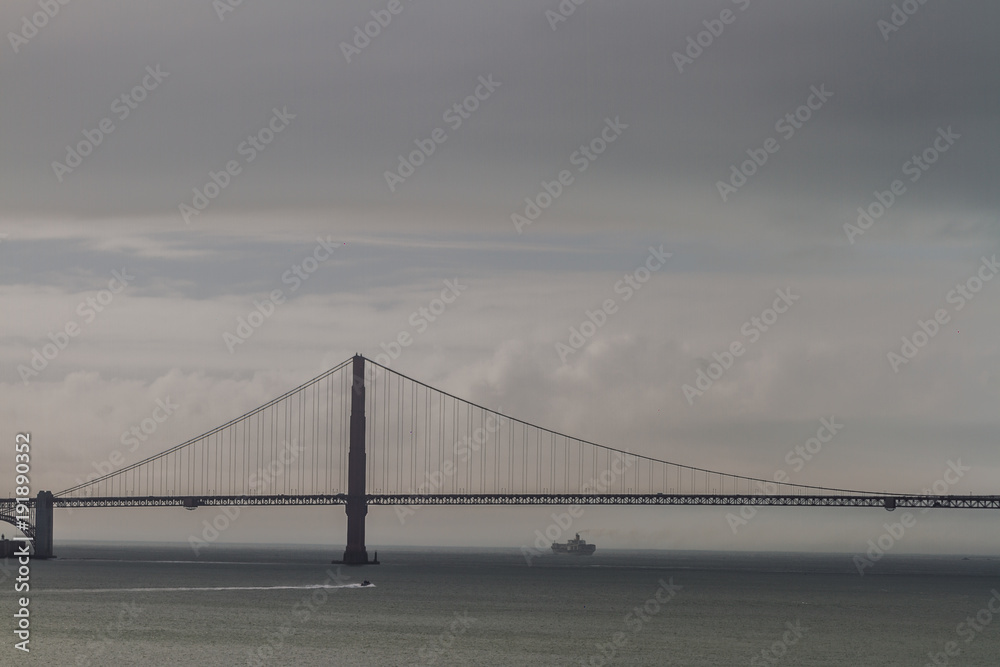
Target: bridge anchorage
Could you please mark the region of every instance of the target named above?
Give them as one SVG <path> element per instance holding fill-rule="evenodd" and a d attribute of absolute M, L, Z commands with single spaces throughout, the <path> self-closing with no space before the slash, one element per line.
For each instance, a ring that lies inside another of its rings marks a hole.
<path fill-rule="evenodd" d="M 35 498 L 27 498 L 25 503 L 18 503 L 15 498 L 0 499 L 0 521 L 8 523 L 18 528 L 32 543 L 32 558 L 39 559 L 54 558 L 53 549 L 53 534 L 54 530 L 53 519 L 53 494 L 49 491 L 40 491 Z M 3 551 L 0 557 L 9 557 L 8 551 L 12 545 L 18 543 L 14 540 L 5 540 Z M 26 506 L 21 509 L 18 504 Z"/>
<path fill-rule="evenodd" d="M 35 558 L 53 557 L 53 508 L 180 507 L 194 511 L 209 507 L 298 505 L 344 505 L 347 521 L 347 540 L 341 563 L 351 565 L 377 564 L 366 547 L 365 521 L 370 506 L 393 506 L 401 521 L 418 507 L 433 505 L 685 505 L 826 507 L 1000 509 L 1000 495 L 930 495 L 862 491 L 776 482 L 688 466 L 595 443 L 540 427 L 449 394 L 358 355 L 223 425 L 153 456 L 55 494 L 45 491 L 28 500 L 29 520 L 18 527 L 34 541 Z M 202 524 L 221 534 L 239 515 L 224 510 Z M 0 499 L 0 521 L 16 524 L 16 499 Z"/>

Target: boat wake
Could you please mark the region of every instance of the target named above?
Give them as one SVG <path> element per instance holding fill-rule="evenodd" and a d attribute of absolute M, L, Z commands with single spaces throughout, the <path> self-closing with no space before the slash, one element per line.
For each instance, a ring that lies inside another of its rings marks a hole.
<path fill-rule="evenodd" d="M 242 586 L 220 587 L 147 587 L 125 588 L 91 588 L 69 589 L 38 589 L 38 593 L 107 593 L 130 592 L 176 592 L 199 591 L 286 590 L 340 589 L 345 588 L 374 588 L 374 584 L 363 585 L 358 583 L 339 585 L 327 585 L 323 584 L 313 585 L 271 586 Z"/>

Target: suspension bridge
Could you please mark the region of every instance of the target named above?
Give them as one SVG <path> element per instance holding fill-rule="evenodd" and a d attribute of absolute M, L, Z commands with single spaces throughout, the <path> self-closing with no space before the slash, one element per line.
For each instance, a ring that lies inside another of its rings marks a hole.
<path fill-rule="evenodd" d="M 365 519 L 370 505 L 723 505 L 912 508 L 1000 509 L 1000 495 L 933 495 L 861 491 L 785 483 L 693 467 L 595 443 L 532 424 L 459 398 L 358 355 L 268 402 L 205 433 L 148 458 L 57 493 L 43 491 L 21 503 L 30 511 L 26 522 L 15 498 L 0 499 L 0 520 L 16 525 L 33 542 L 34 558 L 53 557 L 54 508 L 247 506 L 266 505 L 344 505 L 347 518 L 347 536 L 343 564 L 370 564 L 365 541 Z"/>

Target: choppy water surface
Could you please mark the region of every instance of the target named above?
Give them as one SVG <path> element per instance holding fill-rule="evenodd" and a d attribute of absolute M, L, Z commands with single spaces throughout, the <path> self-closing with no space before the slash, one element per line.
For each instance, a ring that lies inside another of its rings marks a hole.
<path fill-rule="evenodd" d="M 336 569 L 331 548 L 212 547 L 211 562 L 193 562 L 187 546 L 151 545 L 57 544 L 57 560 L 32 563 L 31 656 L 19 655 L 6 639 L 0 664 L 91 665 L 502 665 L 925 665 L 951 641 L 959 654 L 938 656 L 941 665 L 1000 665 L 1000 617 L 994 622 L 989 600 L 1000 587 L 1000 559 L 888 556 L 860 577 L 847 555 L 741 554 L 599 550 L 593 557 L 545 555 L 529 566 L 516 550 L 390 549 L 380 552 L 381 566 Z M 4 608 L 14 610 L 14 594 L 7 579 Z M 359 586 L 368 577 L 375 586 Z M 992 607 L 1000 610 L 1000 593 Z"/>

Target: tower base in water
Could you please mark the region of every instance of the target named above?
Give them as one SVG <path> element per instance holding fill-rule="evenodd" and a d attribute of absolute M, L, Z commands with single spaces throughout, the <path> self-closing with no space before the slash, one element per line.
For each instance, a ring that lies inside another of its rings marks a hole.
<path fill-rule="evenodd" d="M 343 560 L 334 560 L 331 564 L 352 565 L 376 565 L 380 564 L 377 558 L 377 550 L 374 554 L 374 558 L 370 560 L 366 549 L 361 551 L 346 549 Z"/>

